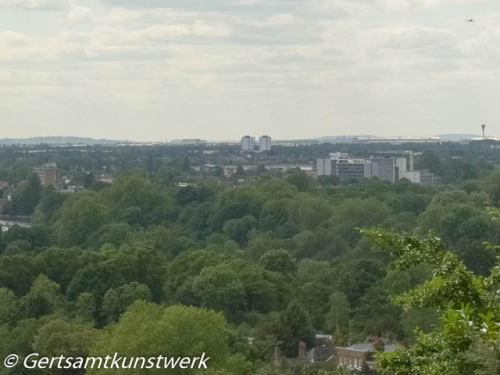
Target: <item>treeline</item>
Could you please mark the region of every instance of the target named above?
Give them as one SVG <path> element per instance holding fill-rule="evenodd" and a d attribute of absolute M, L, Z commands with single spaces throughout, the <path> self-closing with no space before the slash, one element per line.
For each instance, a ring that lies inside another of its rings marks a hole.
<path fill-rule="evenodd" d="M 268 374 L 273 372 L 269 364 L 276 345 L 284 355 L 296 359 L 299 341 L 314 347 L 316 333 L 333 334 L 336 346 L 361 341 L 370 334 L 412 344 L 416 339 L 415 326 L 428 333 L 439 321 L 439 312 L 426 306 L 417 306 L 407 309 L 394 305 L 389 297 L 415 288 L 433 276 L 433 268 L 425 264 L 415 264 L 404 269 L 388 269 L 391 254 L 373 249 L 372 243 L 363 237 L 358 228 L 381 227 L 391 231 L 438 236 L 477 275 L 488 276 L 496 261 L 493 253 L 484 247 L 483 242 L 499 243 L 499 225 L 488 217 L 485 207 L 500 204 L 500 175 L 494 174 L 485 179 L 452 188 L 425 188 L 404 181 L 394 184 L 374 180 L 338 185 L 316 183 L 302 172 L 293 171 L 280 180 L 271 180 L 228 186 L 213 178 L 206 178 L 194 186 L 180 188 L 172 185 L 170 178 L 131 171 L 120 176 L 112 185 L 65 196 L 50 188 L 41 189 L 34 179 L 26 182 L 26 189 L 35 187 L 41 192 L 28 228 L 14 227 L 1 236 L 0 251 L 0 357 L 13 352 L 24 356 L 34 351 L 47 356 L 76 353 L 83 355 L 119 351 L 135 355 L 146 353 L 189 355 L 194 350 L 210 352 L 214 359 L 212 371 L 218 374 Z M 0 374 L 22 374 L 22 370 L 0 369 Z M 33 198 L 33 194 L 25 192 L 22 197 Z M 247 337 L 256 339 L 250 346 Z"/>

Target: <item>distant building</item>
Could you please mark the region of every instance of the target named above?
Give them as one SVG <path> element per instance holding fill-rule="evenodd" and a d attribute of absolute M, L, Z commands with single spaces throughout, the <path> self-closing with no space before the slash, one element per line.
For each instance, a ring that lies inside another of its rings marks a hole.
<path fill-rule="evenodd" d="M 376 367 L 374 360 L 374 354 L 377 352 L 393 352 L 401 346 L 391 344 L 389 340 L 376 338 L 372 339 L 370 336 L 364 343 L 352 345 L 348 347 L 338 347 L 335 349 L 336 355 L 336 361 L 338 366 L 355 370 L 361 370 L 366 363 L 371 368 Z"/>
<path fill-rule="evenodd" d="M 49 163 L 40 167 L 34 168 L 34 172 L 39 176 L 42 186 L 50 186 L 59 187 L 60 179 L 59 178 L 58 171 L 56 163 Z"/>
<path fill-rule="evenodd" d="M 349 158 L 348 154 L 339 152 L 334 152 L 336 153 L 330 153 L 330 158 L 334 160 L 345 159 L 349 159 Z"/>
<path fill-rule="evenodd" d="M 400 157 L 397 161 L 394 157 L 382 157 L 366 159 L 349 159 L 346 154 L 338 153 L 330 154 L 331 159 L 317 159 L 317 175 L 337 175 L 341 180 L 362 179 L 366 178 L 369 179 L 376 177 L 384 181 L 388 181 L 394 183 L 399 180 L 399 169 L 406 169 L 406 159 Z"/>
<path fill-rule="evenodd" d="M 367 177 L 371 178 L 366 175 L 367 169 L 367 162 L 363 159 L 342 159 L 337 161 L 336 160 L 337 168 L 337 176 L 343 181 L 355 179 L 362 179 Z"/>
<path fill-rule="evenodd" d="M 400 144 L 409 143 L 441 143 L 441 137 L 353 137 L 353 143 L 365 143 L 363 144 L 378 143 Z"/>
<path fill-rule="evenodd" d="M 254 146 L 255 142 L 254 138 L 247 135 L 248 136 L 244 136 L 241 141 L 241 149 L 244 151 L 253 151 Z"/>
<path fill-rule="evenodd" d="M 206 144 L 207 142 L 206 140 L 196 139 L 174 139 L 176 140 L 172 140 L 170 143 L 174 145 L 197 145 Z"/>
<path fill-rule="evenodd" d="M 395 159 L 396 165 L 400 174 L 407 171 L 407 160 L 408 159 L 399 157 Z"/>
<path fill-rule="evenodd" d="M 328 159 L 318 159 L 317 162 L 317 175 L 320 176 L 326 176 L 337 175 L 337 162 L 336 160 Z"/>
<path fill-rule="evenodd" d="M 428 170 L 421 170 L 420 173 L 420 184 L 429 186 L 433 186 L 440 185 L 441 183 L 441 177 L 437 176 Z"/>
<path fill-rule="evenodd" d="M 272 142 L 271 137 L 265 135 L 259 138 L 259 151 L 262 152 L 266 151 L 270 151 L 272 146 Z"/>
<path fill-rule="evenodd" d="M 409 153 L 409 169 L 407 169 L 407 158 L 397 158 L 396 163 L 399 175 L 397 179 L 398 180 L 406 179 L 413 183 L 418 184 L 430 186 L 435 186 L 441 184 L 441 178 L 435 175 L 427 170 L 414 170 L 414 154 L 411 150 Z"/>
<path fill-rule="evenodd" d="M 380 180 L 387 181 L 393 183 L 397 181 L 397 168 L 395 158 L 391 157 L 385 157 L 381 158 L 369 158 L 369 171 L 366 176 L 368 178 L 378 177 Z"/>
<path fill-rule="evenodd" d="M 203 154 L 206 155 L 214 155 L 219 153 L 219 150 L 203 150 Z"/>
<path fill-rule="evenodd" d="M 421 182 L 421 171 L 407 171 L 405 172 L 400 172 L 399 176 L 399 180 L 404 179 L 406 179 L 413 183 L 418 184 L 422 183 Z"/>
<path fill-rule="evenodd" d="M 109 174 L 101 174 L 96 177 L 96 181 L 108 184 L 112 184 L 114 181 L 114 176 Z"/>

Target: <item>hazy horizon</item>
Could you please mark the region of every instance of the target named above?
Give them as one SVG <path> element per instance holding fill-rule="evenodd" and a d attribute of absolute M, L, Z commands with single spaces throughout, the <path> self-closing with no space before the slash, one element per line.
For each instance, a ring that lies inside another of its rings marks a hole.
<path fill-rule="evenodd" d="M 480 124 L 487 123 L 487 135 L 497 135 L 495 122 L 500 115 L 496 101 L 500 79 L 497 63 L 500 58 L 500 2 L 492 0 L 218 0 L 209 2 L 205 0 L 0 0 L 0 80 L 3 99 L 0 108 L 4 126 L 1 138 L 19 138 L 51 136 L 69 136 L 146 141 L 198 138 L 210 140 L 237 140 L 244 134 L 257 135 L 268 134 L 275 139 L 305 139 L 348 134 L 431 136 L 438 134 L 480 134 Z"/>

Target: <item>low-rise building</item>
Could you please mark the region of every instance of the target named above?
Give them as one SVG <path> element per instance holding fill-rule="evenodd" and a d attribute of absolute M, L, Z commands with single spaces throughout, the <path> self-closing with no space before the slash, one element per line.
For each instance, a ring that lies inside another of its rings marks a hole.
<path fill-rule="evenodd" d="M 209 143 L 205 140 L 199 139 L 175 139 L 170 142 L 173 145 L 200 145 Z"/>
<path fill-rule="evenodd" d="M 377 352 L 394 352 L 399 346 L 391 344 L 386 340 L 382 339 L 377 339 L 370 343 L 368 339 L 366 343 L 355 344 L 348 347 L 338 347 L 335 349 L 337 366 L 351 369 L 360 370 L 365 366 L 365 362 L 370 367 L 375 367 L 374 356 Z"/>
<path fill-rule="evenodd" d="M 114 181 L 114 176 L 109 174 L 101 174 L 96 177 L 96 181 L 108 184 L 112 184 Z"/>
<path fill-rule="evenodd" d="M 428 170 L 421 170 L 420 173 L 420 184 L 430 186 L 436 186 L 441 184 L 441 177 L 437 176 Z"/>

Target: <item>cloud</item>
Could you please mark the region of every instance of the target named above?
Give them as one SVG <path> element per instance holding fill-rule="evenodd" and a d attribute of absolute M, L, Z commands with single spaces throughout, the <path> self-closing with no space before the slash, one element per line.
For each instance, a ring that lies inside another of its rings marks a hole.
<path fill-rule="evenodd" d="M 7 23 L 10 31 L 0 32 L 0 91 L 5 99 L 0 114 L 11 113 L 11 121 L 27 131 L 42 118 L 53 131 L 84 128 L 86 123 L 94 124 L 95 135 L 104 136 L 116 130 L 116 123 L 124 124 L 124 137 L 155 138 L 165 131 L 165 123 L 172 124 L 171 137 L 188 137 L 191 132 L 198 137 L 229 138 L 251 129 L 275 131 L 281 138 L 333 132 L 337 123 L 348 124 L 352 132 L 369 133 L 374 122 L 385 124 L 382 132 L 391 133 L 403 122 L 409 126 L 420 126 L 410 103 L 418 102 L 422 111 L 440 114 L 444 103 L 459 104 L 478 96 L 473 90 L 481 83 L 485 106 L 491 104 L 491 113 L 497 117 L 494 100 L 500 75 L 497 68 L 500 58 L 500 5 L 497 0 L 482 0 L 482 8 L 473 2 L 460 5 L 461 0 L 95 0 L 48 1 L 35 0 L 0 0 L 0 9 L 51 10 L 57 12 L 19 13 Z M 466 122 L 463 117 L 450 120 L 457 127 Z M 464 20 L 473 16 L 478 22 L 467 25 Z M 81 108 L 91 108 L 90 114 L 80 113 Z"/>
<path fill-rule="evenodd" d="M 456 45 L 459 38 L 456 34 L 449 30 L 415 25 L 410 26 L 387 28 L 382 28 L 372 29 L 367 33 L 370 45 L 377 48 L 396 49 L 410 49 L 433 48 Z"/>
<path fill-rule="evenodd" d="M 69 0 L 0 0 L 0 8 L 11 9 L 33 10 L 52 11 L 58 11 L 69 10 L 73 7 Z"/>

